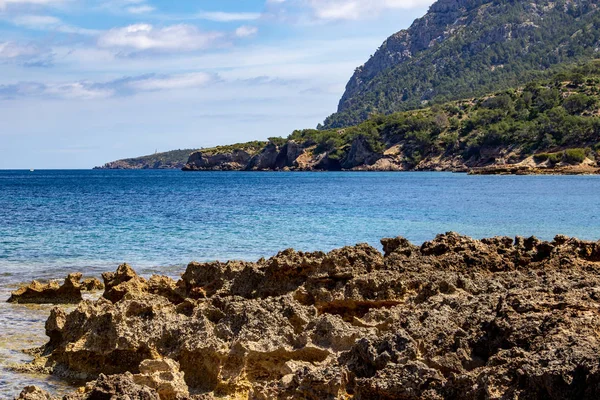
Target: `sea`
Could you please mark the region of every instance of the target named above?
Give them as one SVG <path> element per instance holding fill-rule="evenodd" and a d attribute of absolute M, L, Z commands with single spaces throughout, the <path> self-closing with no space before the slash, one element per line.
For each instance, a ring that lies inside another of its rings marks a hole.
<path fill-rule="evenodd" d="M 7 305 L 6 300 L 19 285 L 34 280 L 63 279 L 70 271 L 98 277 L 102 272 L 114 270 L 120 263 L 127 262 L 143 275 L 158 273 L 177 278 L 189 262 L 236 259 L 253 260 L 271 256 L 286 248 L 308 251 L 327 250 L 357 243 L 368 243 L 380 249 L 380 238 L 402 236 L 417 244 L 433 239 L 437 234 L 452 231 L 478 238 L 497 236 L 536 236 L 550 241 L 557 233 L 589 240 L 600 240 L 600 176 L 471 176 L 464 174 L 424 172 L 185 172 L 170 170 L 38 170 L 34 171 L 0 171 L 0 399 L 13 399 L 25 385 L 35 384 L 57 393 L 71 390 L 70 383 L 41 375 L 31 375 L 14 372 L 13 366 L 31 359 L 23 350 L 40 346 L 45 343 L 44 324 L 52 306 Z"/>

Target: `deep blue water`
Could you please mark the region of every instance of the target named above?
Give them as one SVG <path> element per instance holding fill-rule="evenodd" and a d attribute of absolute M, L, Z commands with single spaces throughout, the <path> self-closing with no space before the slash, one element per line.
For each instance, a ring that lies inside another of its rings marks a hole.
<path fill-rule="evenodd" d="M 37 278 L 63 278 L 67 272 L 81 271 L 91 276 L 115 268 L 121 262 L 129 262 L 141 273 L 157 272 L 176 277 L 190 260 L 239 259 L 255 260 L 288 247 L 304 250 L 324 250 L 365 241 L 379 247 L 380 238 L 402 235 L 417 243 L 432 239 L 436 234 L 452 230 L 479 238 L 497 235 L 536 235 L 547 240 L 559 233 L 592 240 L 600 239 L 600 176 L 469 176 L 461 174 L 437 173 L 187 173 L 176 171 L 0 171 L 0 398 L 13 398 L 25 385 L 36 384 L 58 393 L 70 389 L 64 383 L 48 377 L 15 373 L 8 366 L 31 359 L 20 351 L 45 343 L 44 324 L 51 306 L 33 307 L 3 303 L 17 283 Z"/>
<path fill-rule="evenodd" d="M 452 230 L 479 238 L 497 235 L 536 235 L 547 240 L 559 233 L 594 240 L 600 239 L 600 176 L 473 176 L 445 173 L 273 173 L 242 172 L 186 173 L 175 171 L 0 171 L 0 274 L 17 276 L 24 279 L 31 275 L 51 273 L 60 276 L 56 270 L 111 270 L 124 261 L 142 269 L 183 265 L 191 261 L 238 258 L 254 260 L 289 247 L 304 250 L 326 250 L 365 241 L 378 247 L 380 238 L 402 235 L 417 243 L 432 239 L 436 234 Z"/>

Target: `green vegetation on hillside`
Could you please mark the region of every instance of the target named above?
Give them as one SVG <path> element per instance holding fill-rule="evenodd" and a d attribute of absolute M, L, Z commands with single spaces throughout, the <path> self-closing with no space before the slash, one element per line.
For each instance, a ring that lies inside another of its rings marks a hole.
<path fill-rule="evenodd" d="M 596 1 L 536 0 L 530 2 L 509 0 L 459 0 L 459 10 L 453 10 L 451 6 L 432 6 L 432 12 L 416 22 L 409 30 L 408 41 L 415 41 L 422 37 L 429 37 L 436 29 L 452 32 L 443 39 L 437 39 L 398 64 L 375 73 L 358 70 L 351 81 L 336 113 L 326 119 L 323 129 L 354 125 L 368 119 L 372 114 L 383 114 L 420 108 L 424 105 L 442 104 L 452 100 L 476 96 L 521 85 L 533 79 L 545 78 L 558 71 L 561 64 L 590 59 L 597 55 L 600 44 L 600 12 Z M 574 98 L 571 105 L 565 105 L 565 112 L 572 113 L 585 106 L 580 98 Z M 370 62 L 375 63 L 380 59 L 395 54 L 388 48 L 384 48 Z"/>
<path fill-rule="evenodd" d="M 179 149 L 171 151 L 164 152 L 133 158 L 119 160 L 105 164 L 102 168 L 107 169 L 179 169 L 183 167 L 187 161 L 190 154 L 197 150 L 195 149 Z"/>
<path fill-rule="evenodd" d="M 252 142 L 239 143 L 228 145 L 223 145 L 210 148 L 205 148 L 201 149 L 202 153 L 207 155 L 227 153 L 230 153 L 237 150 L 247 152 L 251 154 L 255 153 L 261 150 L 269 142 L 261 141 L 250 141 Z"/>
<path fill-rule="evenodd" d="M 513 149 L 523 156 L 540 153 L 536 159 L 550 159 L 554 164 L 562 160 L 569 162 L 580 162 L 589 154 L 600 151 L 600 61 L 589 63 L 558 74 L 550 79 L 534 81 L 521 88 L 507 90 L 479 98 L 450 102 L 421 109 L 396 113 L 389 115 L 372 115 L 370 119 L 356 126 L 343 129 L 317 130 L 302 130 L 293 132 L 288 139 L 304 144 L 316 146 L 315 152 L 328 152 L 333 159 L 344 159 L 356 137 L 364 138 L 373 152 L 379 153 L 397 144 L 401 145 L 408 164 L 415 165 L 425 157 L 435 154 L 450 156 L 460 156 L 466 159 L 484 159 L 488 149 Z"/>
<path fill-rule="evenodd" d="M 507 162 L 513 164 L 532 156 L 536 162 L 546 162 L 551 166 L 558 164 L 579 164 L 587 158 L 600 160 L 600 60 L 568 68 L 550 78 L 532 81 L 524 86 L 500 91 L 489 95 L 438 104 L 424 108 L 385 115 L 375 114 L 361 124 L 345 128 L 322 130 L 315 129 L 295 130 L 287 138 L 273 137 L 266 141 L 258 141 L 201 149 L 202 156 L 229 154 L 242 151 L 262 161 L 240 166 L 244 169 L 259 165 L 264 169 L 296 168 L 299 164 L 293 164 L 300 155 L 305 155 L 302 162 L 314 169 L 350 169 L 373 164 L 381 159 L 403 169 L 427 169 L 434 165 L 444 169 L 447 162 L 462 169 Z M 105 168 L 181 168 L 187 161 L 192 150 L 178 150 L 106 164 Z M 220 168 L 220 163 L 231 162 L 231 156 L 209 167 Z"/>

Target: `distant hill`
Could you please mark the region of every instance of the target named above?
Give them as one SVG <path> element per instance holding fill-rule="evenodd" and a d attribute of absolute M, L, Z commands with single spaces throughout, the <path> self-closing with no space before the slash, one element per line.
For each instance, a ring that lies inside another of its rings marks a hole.
<path fill-rule="evenodd" d="M 271 138 L 268 143 L 254 142 L 197 151 L 190 156 L 185 170 L 403 170 L 464 171 L 494 173 L 596 173 L 600 172 L 600 60 L 567 69 L 547 79 L 531 81 L 525 85 L 474 98 L 462 99 L 424 108 L 385 115 L 374 115 L 368 120 L 355 126 L 341 129 L 317 130 L 312 129 L 295 131 L 288 138 Z"/>
<path fill-rule="evenodd" d="M 561 65 L 589 59 L 599 55 L 600 41 L 600 12 L 597 0 L 438 0 L 424 17 L 415 20 L 411 27 L 392 35 L 365 64 L 357 69 L 348 83 L 337 112 L 326 119 L 322 128 L 326 129 L 350 126 L 366 120 L 373 114 L 387 114 L 484 94 L 521 85 L 533 79 L 544 77 Z"/>
<path fill-rule="evenodd" d="M 107 163 L 103 166 L 94 168 L 97 169 L 181 169 L 187 162 L 189 155 L 198 149 L 182 149 L 165 152 L 134 158 L 119 160 Z"/>

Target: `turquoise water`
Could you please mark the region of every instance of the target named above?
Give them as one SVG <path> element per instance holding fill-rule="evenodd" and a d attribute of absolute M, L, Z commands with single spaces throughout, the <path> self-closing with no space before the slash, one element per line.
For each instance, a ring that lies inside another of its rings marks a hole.
<path fill-rule="evenodd" d="M 98 270 L 114 269 L 117 264 L 126 261 L 141 269 L 185 264 L 191 261 L 238 258 L 254 260 L 288 247 L 304 250 L 325 250 L 366 241 L 378 247 L 380 238 L 401 235 L 417 243 L 431 239 L 438 233 L 452 230 L 476 237 L 499 235 L 536 235 L 547 240 L 559 233 L 595 240 L 600 238 L 600 176 L 472 176 L 444 173 L 185 173 L 178 171 L 0 171 L 0 269 L 4 275 L 15 274 L 21 279 L 44 274 L 55 276 L 57 270 L 87 269 Z"/>
<path fill-rule="evenodd" d="M 63 278 L 67 272 L 81 271 L 89 275 L 115 269 L 119 263 L 128 262 L 144 275 L 154 272 L 177 276 L 188 262 L 232 258 L 255 260 L 289 247 L 301 250 L 326 250 L 363 241 L 379 247 L 379 238 L 402 235 L 417 243 L 432 239 L 436 234 L 451 230 L 479 238 L 497 235 L 534 235 L 547 240 L 559 233 L 591 240 L 600 240 L 600 176 L 473 176 L 445 173 L 246 173 L 239 172 L 187 173 L 173 171 L 0 171 L 0 300 L 4 300 L 18 283 L 34 279 Z M 25 307 L 0 302 L 0 398 L 12 398 L 22 386 L 35 383 L 53 390 L 65 389 L 63 384 L 43 377 L 17 374 L 8 369 L 10 364 L 27 360 L 21 349 L 41 345 L 45 341 L 43 324 L 50 307 Z"/>

